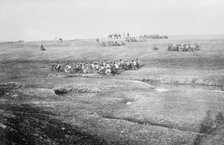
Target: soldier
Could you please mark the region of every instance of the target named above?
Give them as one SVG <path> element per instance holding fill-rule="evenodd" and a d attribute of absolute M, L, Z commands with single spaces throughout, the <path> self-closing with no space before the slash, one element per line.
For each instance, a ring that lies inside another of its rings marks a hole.
<path fill-rule="evenodd" d="M 71 66 L 68 62 L 64 70 L 66 73 L 70 73 L 72 67 Z"/>
<path fill-rule="evenodd" d="M 55 68 L 58 72 L 60 70 L 61 66 L 57 61 L 56 64 Z"/>
<path fill-rule="evenodd" d="M 63 41 L 61 37 L 59 40 L 62 44 L 62 40 Z"/>
<path fill-rule="evenodd" d="M 195 50 L 199 50 L 199 46 L 200 47 L 196 42 L 195 44 Z"/>
<path fill-rule="evenodd" d="M 96 42 L 99 43 L 99 38 L 98 39 L 97 37 Z"/>
<path fill-rule="evenodd" d="M 135 60 L 132 61 L 133 65 L 133 69 L 136 70 L 137 68 L 137 64 Z"/>
<path fill-rule="evenodd" d="M 44 51 L 46 50 L 42 43 L 41 42 L 40 48 L 43 52 Z"/>
<path fill-rule="evenodd" d="M 140 61 L 137 57 L 136 59 L 136 68 L 139 69 L 140 67 Z"/>

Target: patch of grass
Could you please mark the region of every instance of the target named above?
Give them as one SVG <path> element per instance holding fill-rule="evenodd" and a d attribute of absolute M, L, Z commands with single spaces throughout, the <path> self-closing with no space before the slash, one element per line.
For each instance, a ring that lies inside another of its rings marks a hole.
<path fill-rule="evenodd" d="M 13 82 L 9 82 L 7 83 L 0 83 L 0 97 L 2 97 L 6 94 L 10 92 L 11 90 L 19 88 L 21 86 L 17 83 Z"/>
<path fill-rule="evenodd" d="M 72 91 L 72 88 L 67 88 L 63 87 L 65 88 L 54 89 L 55 94 L 60 95 L 66 94 L 71 91 Z"/>
<path fill-rule="evenodd" d="M 101 91 L 99 89 L 95 88 L 87 88 L 89 87 L 85 88 L 81 88 L 83 87 L 78 88 L 68 87 L 64 87 L 60 88 L 54 89 L 55 94 L 60 95 L 66 94 L 70 92 L 81 93 L 98 93 Z"/>
<path fill-rule="evenodd" d="M 0 142 L 2 145 L 9 144 L 28 144 L 32 145 L 37 144 L 68 145 L 69 144 L 92 145 L 97 145 L 106 144 L 104 140 L 96 136 L 90 134 L 82 130 L 82 129 L 63 122 L 54 118 L 55 114 L 45 111 L 40 108 L 26 104 L 16 105 L 8 104 L 0 105 L 0 109 L 10 113 L 11 115 L 4 116 L 4 120 L 0 120 L 0 124 L 4 124 L 5 128 L 0 130 L 0 138 L 1 138 Z"/>

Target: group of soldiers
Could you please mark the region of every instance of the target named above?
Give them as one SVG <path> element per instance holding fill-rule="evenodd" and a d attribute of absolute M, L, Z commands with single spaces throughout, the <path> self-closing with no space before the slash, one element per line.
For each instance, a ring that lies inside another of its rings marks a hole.
<path fill-rule="evenodd" d="M 124 40 L 127 42 L 139 42 L 139 40 L 138 40 L 134 37 L 128 37 Z"/>
<path fill-rule="evenodd" d="M 126 70 L 136 70 L 140 68 L 141 67 L 140 62 L 140 61 L 137 57 L 135 60 L 127 61 L 123 60 L 123 59 L 112 61 L 105 61 L 107 60 L 96 62 L 81 62 L 72 64 L 68 63 L 63 67 L 62 66 L 60 63 L 53 63 L 52 68 L 50 68 L 54 71 L 63 71 L 66 73 L 78 73 L 83 74 L 94 73 L 98 73 L 106 75 L 108 75 L 113 74 L 111 75 L 119 74 L 121 71 Z"/>
<path fill-rule="evenodd" d="M 123 41 L 106 41 L 108 42 L 103 42 L 102 41 L 101 46 L 121 46 L 125 45 L 125 42 Z"/>
<path fill-rule="evenodd" d="M 168 36 L 166 35 L 161 35 L 157 34 L 151 35 L 145 35 L 147 34 L 140 36 L 140 38 L 149 39 L 168 39 Z"/>
<path fill-rule="evenodd" d="M 121 39 L 122 38 L 121 34 L 114 33 L 116 34 L 110 34 L 108 35 L 108 39 L 113 39 L 111 38 L 117 39 Z M 128 32 L 127 34 L 123 33 L 123 38 L 125 38 L 130 37 L 130 34 Z"/>
<path fill-rule="evenodd" d="M 113 38 L 117 39 L 121 39 L 121 34 L 115 34 L 117 33 L 113 34 L 109 34 L 108 36 L 108 39 L 112 39 Z"/>
<path fill-rule="evenodd" d="M 168 44 L 168 51 L 194 51 L 201 50 L 199 49 L 200 47 L 196 42 L 194 46 L 190 45 L 192 44 L 182 44 L 184 45 L 178 44 L 174 45 L 171 43 L 172 44 Z"/>

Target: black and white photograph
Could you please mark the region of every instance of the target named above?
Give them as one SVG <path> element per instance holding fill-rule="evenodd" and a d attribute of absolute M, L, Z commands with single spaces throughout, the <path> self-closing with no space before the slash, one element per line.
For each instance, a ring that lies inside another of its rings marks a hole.
<path fill-rule="evenodd" d="M 224 0 L 0 0 L 0 145 L 224 145 Z"/>

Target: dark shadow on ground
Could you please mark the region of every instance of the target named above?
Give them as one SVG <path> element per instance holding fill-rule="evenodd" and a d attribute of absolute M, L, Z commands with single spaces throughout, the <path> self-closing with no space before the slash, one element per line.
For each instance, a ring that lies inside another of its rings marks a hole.
<path fill-rule="evenodd" d="M 224 117 L 222 112 L 218 112 L 218 113 L 214 119 L 213 119 L 211 115 L 211 111 L 209 110 L 208 110 L 206 115 L 203 120 L 200 126 L 200 129 L 199 133 L 201 134 L 197 135 L 197 136 L 194 141 L 194 145 L 199 145 L 203 144 L 203 141 L 206 140 L 212 140 L 214 136 L 216 136 L 218 130 L 222 129 L 224 124 Z"/>
<path fill-rule="evenodd" d="M 7 104 L 3 103 L 5 104 L 0 104 L 0 139 L 1 137 L 0 144 L 3 145 L 37 145 L 41 144 L 43 145 L 47 144 L 56 145 L 68 145 L 72 144 L 77 145 L 96 145 L 107 144 L 97 136 L 92 135 L 86 132 L 79 128 L 63 122 L 59 120 L 55 119 L 55 115 L 49 112 L 44 111 L 40 108 L 36 107 L 26 104 L 17 105 L 13 104 Z"/>

